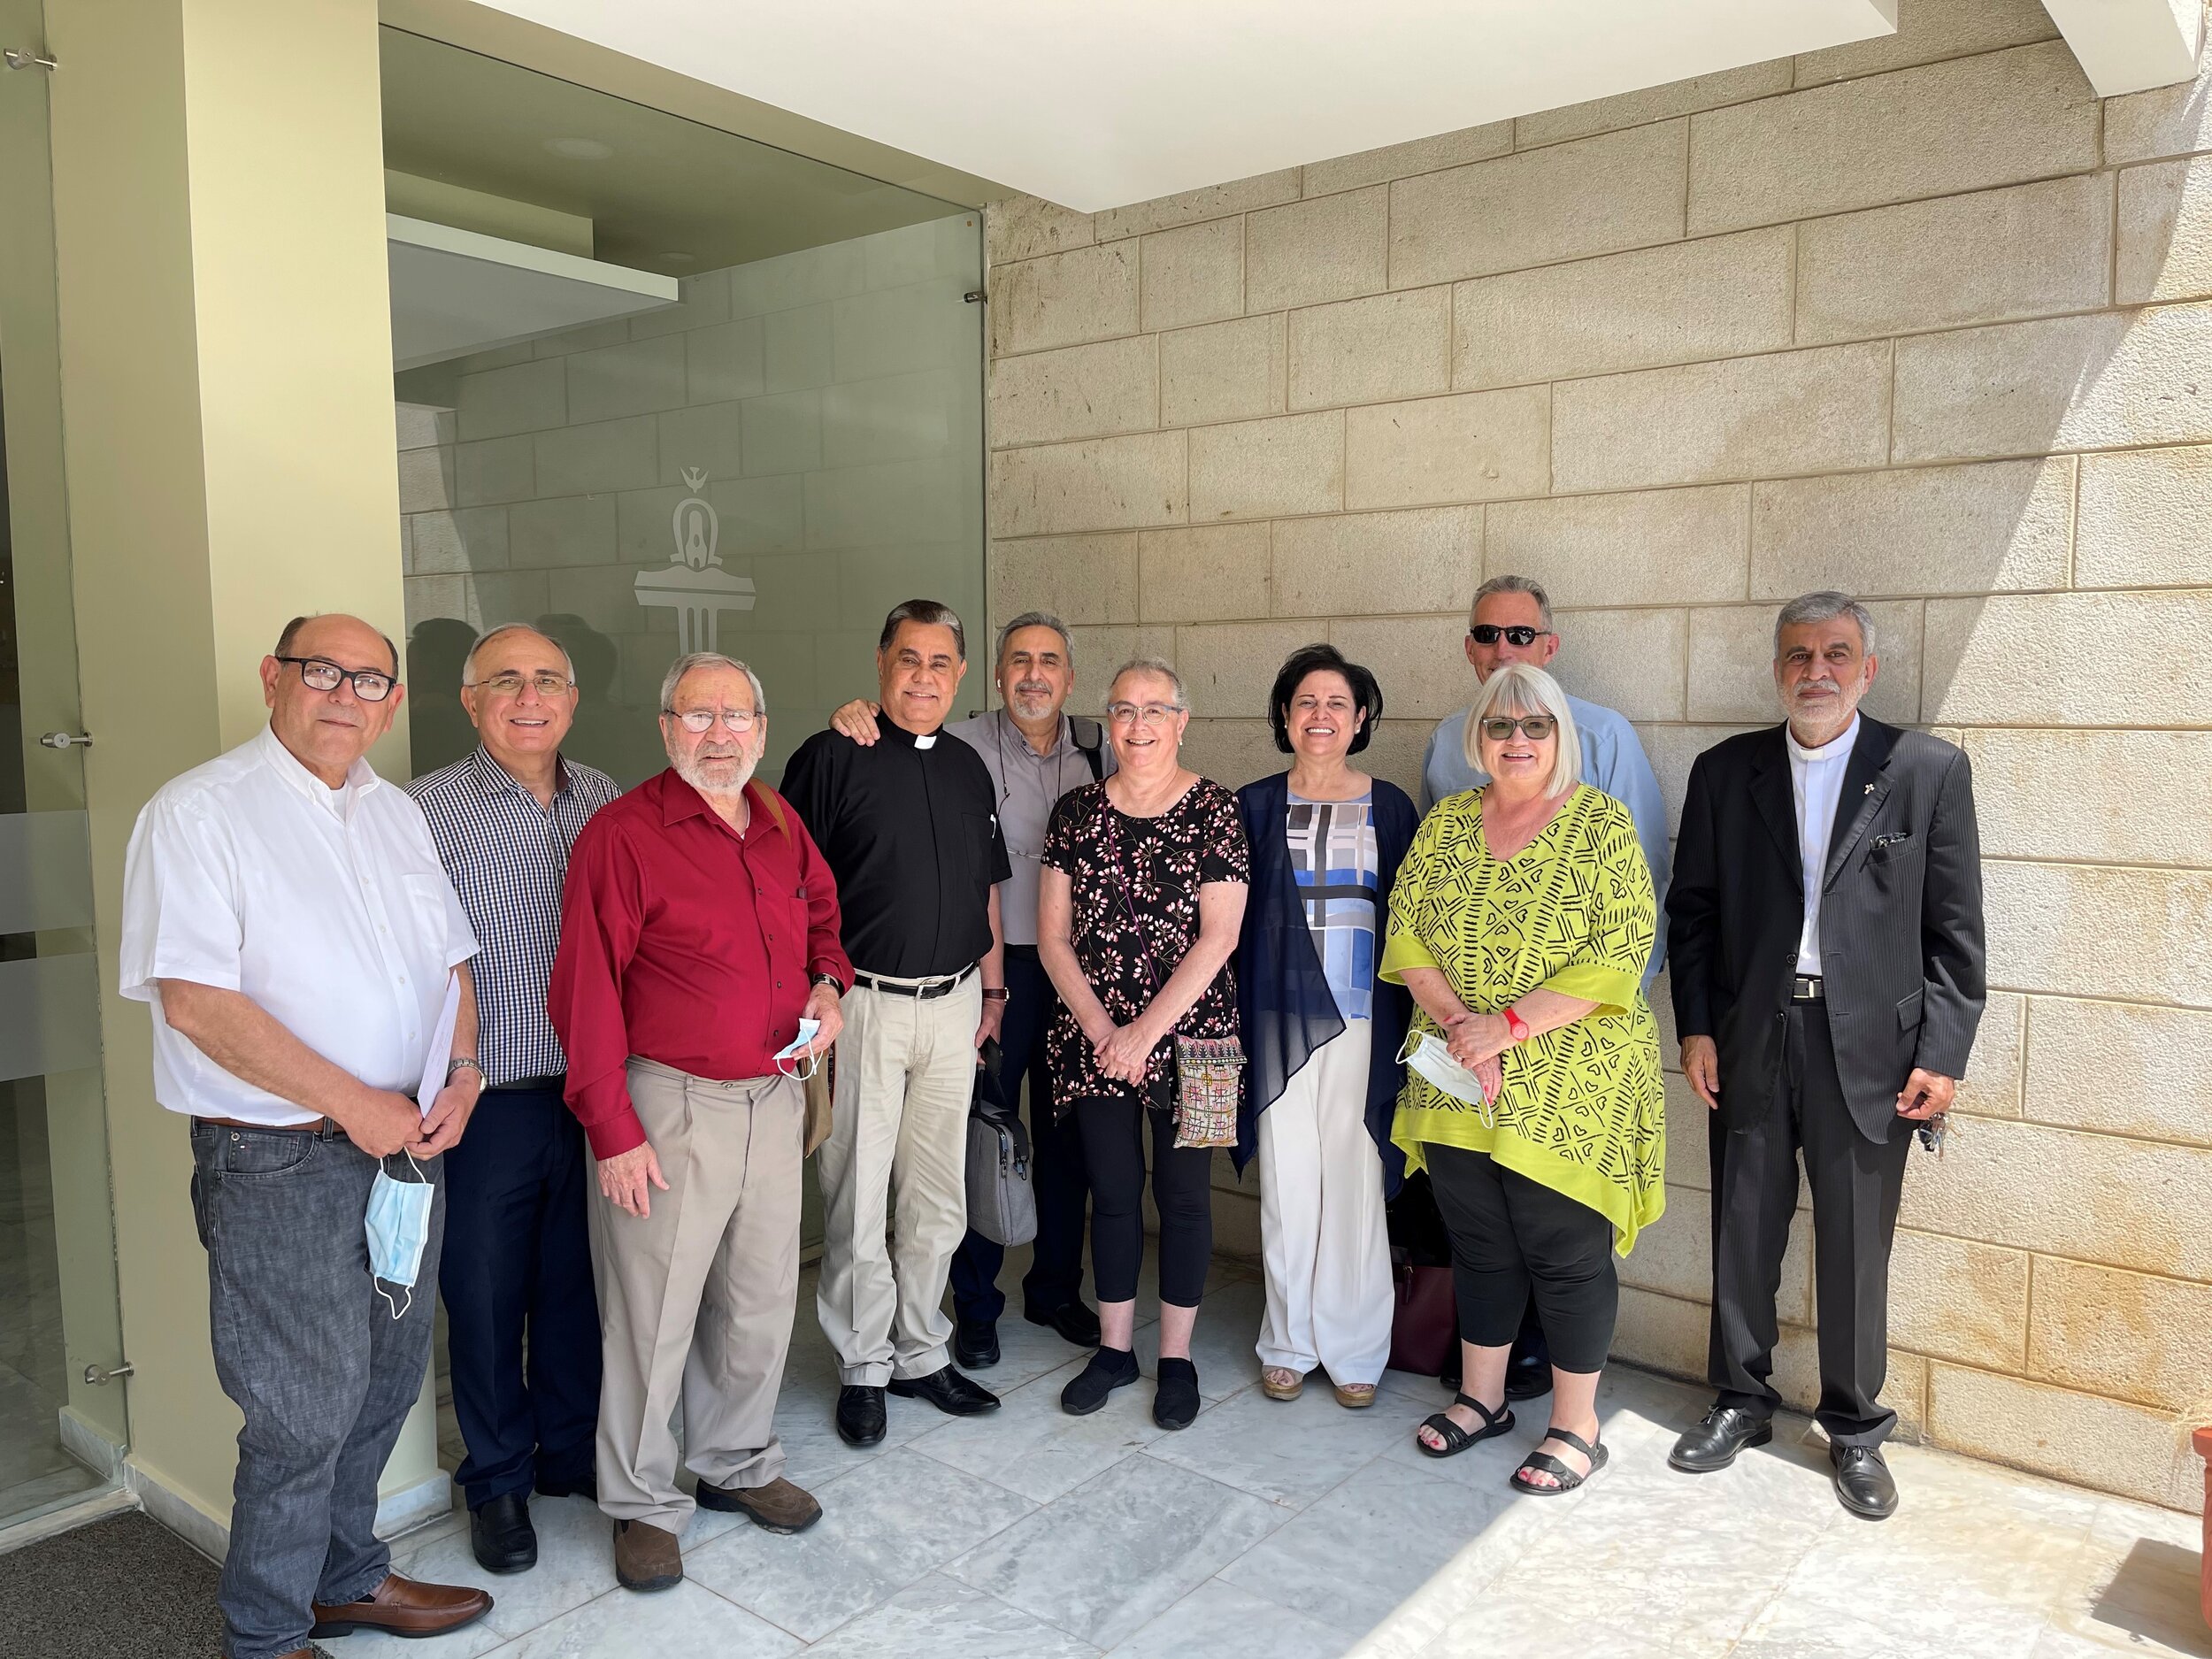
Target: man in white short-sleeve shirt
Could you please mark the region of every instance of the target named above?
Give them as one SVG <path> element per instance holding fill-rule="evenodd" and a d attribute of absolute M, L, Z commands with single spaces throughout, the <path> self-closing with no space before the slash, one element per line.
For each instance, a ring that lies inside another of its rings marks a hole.
<path fill-rule="evenodd" d="M 141 812 L 127 856 L 119 989 L 153 1008 L 155 1097 L 190 1119 L 194 1217 L 210 1258 L 211 1346 L 222 1387 L 243 1412 L 228 1551 L 218 1594 L 228 1659 L 300 1659 L 312 1638 L 365 1629 L 434 1636 L 481 1617 L 491 1600 L 479 1590 L 415 1583 L 390 1571 L 390 1550 L 373 1535 L 379 1476 L 426 1374 L 443 1214 L 441 1154 L 460 1138 L 481 1084 L 470 960 L 478 946 L 418 807 L 362 758 L 390 725 L 403 696 L 391 642 L 357 618 L 296 618 L 260 668 L 270 726 L 243 745 L 169 782 Z M 396 1180 L 432 1184 L 426 1239 L 411 1290 L 373 1278 L 365 1219 L 380 1167 Z M 418 1103 L 449 982 L 458 979 L 459 1011 L 434 1097 Z"/>

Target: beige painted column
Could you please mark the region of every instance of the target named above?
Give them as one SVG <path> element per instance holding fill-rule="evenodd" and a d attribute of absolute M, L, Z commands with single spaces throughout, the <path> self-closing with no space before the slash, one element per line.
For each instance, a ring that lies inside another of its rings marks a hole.
<path fill-rule="evenodd" d="M 217 1387 L 208 1346 L 205 1258 L 192 1232 L 185 1126 L 152 1102 L 147 1011 L 114 994 L 123 852 L 137 810 L 162 781 L 250 736 L 265 720 L 255 669 L 287 618 L 301 611 L 355 611 L 397 637 L 403 626 L 386 267 L 376 6 L 372 0 L 47 0 L 48 43 L 61 64 L 52 84 L 53 164 L 66 480 L 87 728 L 97 737 L 86 765 L 104 986 L 104 1064 L 125 1347 L 131 1362 L 132 1465 L 150 1509 L 209 1542 L 227 1525 L 237 1414 Z M 388 1500 L 443 1508 L 432 1413 L 418 1410 L 385 1477 Z M 375 759 L 388 775 L 405 776 L 404 717 Z"/>

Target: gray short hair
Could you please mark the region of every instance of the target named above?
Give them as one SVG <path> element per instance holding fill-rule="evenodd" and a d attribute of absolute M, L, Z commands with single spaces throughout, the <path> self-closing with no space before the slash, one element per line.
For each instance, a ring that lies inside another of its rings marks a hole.
<path fill-rule="evenodd" d="M 994 667 L 1003 662 L 1010 640 L 1014 633 L 1029 627 L 1047 627 L 1056 632 L 1063 641 L 1064 649 L 1070 669 L 1073 666 L 1073 643 L 1068 626 L 1054 614 L 1040 610 L 1033 610 L 1016 617 L 1002 626 L 998 634 Z"/>
<path fill-rule="evenodd" d="M 1179 711 L 1188 711 L 1190 706 L 1184 683 L 1171 664 L 1158 657 L 1140 656 L 1127 660 L 1117 669 L 1107 683 L 1106 695 L 1110 702 L 1113 688 L 1123 677 L 1135 673 L 1155 676 L 1166 680 L 1173 688 L 1173 707 Z"/>
<path fill-rule="evenodd" d="M 767 711 L 764 688 L 757 674 L 745 663 L 719 652 L 700 651 L 680 655 L 670 664 L 662 682 L 659 697 L 659 712 L 664 715 L 673 715 L 672 698 L 682 679 L 695 670 L 709 667 L 726 667 L 742 672 L 749 682 L 755 699 L 756 714 L 764 716 Z"/>
<path fill-rule="evenodd" d="M 887 616 L 879 635 L 879 650 L 887 650 L 890 647 L 900 626 L 907 621 L 926 626 L 946 626 L 953 633 L 958 658 L 965 663 L 964 629 L 959 617 L 950 607 L 932 599 L 910 599 L 894 607 Z"/>
<path fill-rule="evenodd" d="M 1581 757 L 1578 729 L 1567 695 L 1554 676 L 1532 664 L 1519 662 L 1503 665 L 1480 684 L 1463 728 L 1463 751 L 1468 764 L 1483 771 L 1478 741 L 1481 721 L 1492 713 L 1521 715 L 1550 714 L 1557 722 L 1555 758 L 1545 793 L 1548 797 L 1562 795 L 1579 782 Z"/>
<path fill-rule="evenodd" d="M 1471 609 L 1471 620 L 1474 611 L 1485 597 L 1502 593 L 1525 594 L 1534 599 L 1537 603 L 1544 629 L 1548 632 L 1555 630 L 1551 602 L 1545 588 L 1533 579 L 1516 574 L 1502 574 L 1487 580 L 1478 588 Z"/>
<path fill-rule="evenodd" d="M 1786 626 L 1827 621 L 1842 615 L 1849 617 L 1861 633 L 1863 654 L 1871 656 L 1876 651 L 1876 625 L 1866 606 L 1852 595 L 1836 590 L 1820 590 L 1797 596 L 1785 604 L 1778 614 L 1774 632 L 1776 657 L 1780 656 L 1782 630 Z"/>
<path fill-rule="evenodd" d="M 511 622 L 494 626 L 479 634 L 463 664 L 461 681 L 464 689 L 473 686 L 477 656 L 485 647 L 498 638 L 515 633 L 531 634 L 552 645 L 563 657 L 571 685 L 577 683 L 573 660 L 565 646 L 532 623 Z"/>

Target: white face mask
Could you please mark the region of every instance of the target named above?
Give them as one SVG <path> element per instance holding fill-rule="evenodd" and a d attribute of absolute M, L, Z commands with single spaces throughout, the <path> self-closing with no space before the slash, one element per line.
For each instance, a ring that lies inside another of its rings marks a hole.
<path fill-rule="evenodd" d="M 1459 1063 L 1450 1053 L 1448 1044 L 1433 1033 L 1409 1031 L 1397 1058 L 1409 1065 L 1442 1093 L 1480 1109 L 1486 1126 L 1491 1126 L 1490 1101 L 1475 1073 Z"/>
<path fill-rule="evenodd" d="M 810 1079 L 818 1065 L 818 1057 L 804 1052 L 819 1031 L 819 1021 L 803 1018 L 799 1022 L 797 1034 L 792 1042 L 771 1057 L 782 1075 L 802 1081 Z M 787 1067 L 786 1060 L 794 1063 Z"/>

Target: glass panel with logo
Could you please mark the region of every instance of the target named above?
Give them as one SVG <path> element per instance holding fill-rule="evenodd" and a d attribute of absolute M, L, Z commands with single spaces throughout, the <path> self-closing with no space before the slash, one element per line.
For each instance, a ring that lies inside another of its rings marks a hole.
<path fill-rule="evenodd" d="M 463 661 L 478 630 L 508 621 L 534 621 L 569 650 L 581 693 L 567 751 L 631 786 L 665 764 L 656 720 L 664 672 L 679 652 L 714 649 L 744 659 L 762 678 L 771 715 L 765 777 L 846 698 L 873 695 L 873 645 L 886 611 L 910 596 L 941 598 L 983 630 L 982 326 L 980 216 L 936 200 L 449 46 L 385 30 L 385 99 L 411 724 L 418 773 L 467 753 L 475 737 L 457 695 Z M 965 687 L 976 708 L 987 675 Z"/>

